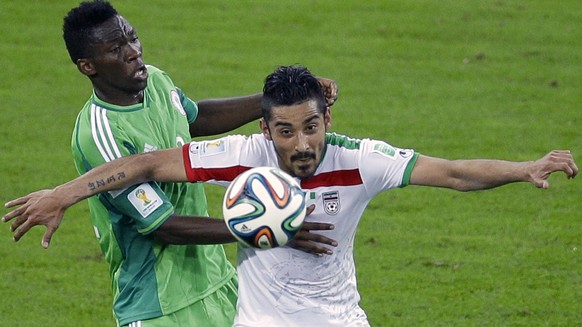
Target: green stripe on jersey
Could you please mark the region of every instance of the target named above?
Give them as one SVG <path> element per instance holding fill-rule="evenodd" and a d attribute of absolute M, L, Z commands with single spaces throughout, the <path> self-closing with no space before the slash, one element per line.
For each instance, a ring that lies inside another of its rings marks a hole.
<path fill-rule="evenodd" d="M 359 149 L 361 141 L 361 140 L 348 137 L 343 135 L 339 135 L 335 133 L 327 133 L 326 136 L 326 143 L 330 145 L 333 145 L 343 147 L 349 149 Z"/>

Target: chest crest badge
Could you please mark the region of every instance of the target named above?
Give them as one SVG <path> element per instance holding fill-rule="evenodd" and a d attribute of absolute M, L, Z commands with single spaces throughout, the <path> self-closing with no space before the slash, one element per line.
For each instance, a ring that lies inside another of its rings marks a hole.
<path fill-rule="evenodd" d="M 331 192 L 326 192 L 322 194 L 323 204 L 324 211 L 329 215 L 335 215 L 340 212 L 341 207 L 339 193 L 338 191 L 333 191 Z"/>

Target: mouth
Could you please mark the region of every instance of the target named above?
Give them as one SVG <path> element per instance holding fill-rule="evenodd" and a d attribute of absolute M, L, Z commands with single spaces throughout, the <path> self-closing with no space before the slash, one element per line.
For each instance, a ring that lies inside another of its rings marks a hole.
<path fill-rule="evenodd" d="M 148 72 L 146 67 L 147 66 L 143 65 L 139 67 L 134 74 L 134 78 L 137 80 L 144 81 L 146 80 L 148 76 Z"/>
<path fill-rule="evenodd" d="M 312 169 L 315 158 L 309 157 L 302 157 L 304 158 L 299 158 L 293 161 L 297 169 L 303 173 L 304 173 L 311 170 Z"/>
<path fill-rule="evenodd" d="M 315 154 L 310 152 L 305 152 L 303 153 L 298 153 L 294 155 L 291 157 L 291 161 L 305 163 L 315 159 Z"/>

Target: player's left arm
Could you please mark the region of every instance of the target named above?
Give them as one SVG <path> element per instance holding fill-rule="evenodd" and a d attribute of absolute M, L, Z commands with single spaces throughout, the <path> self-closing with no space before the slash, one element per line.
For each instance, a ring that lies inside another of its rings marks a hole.
<path fill-rule="evenodd" d="M 448 160 L 420 155 L 412 171 L 409 184 L 449 188 L 460 191 L 467 191 L 488 189 L 516 182 L 530 182 L 536 187 L 545 189 L 549 187 L 548 177 L 555 172 L 564 172 L 568 178 L 573 178 L 578 174 L 578 169 L 570 151 L 564 150 L 553 150 L 538 160 L 518 162 L 489 159 L 459 160 Z"/>
<path fill-rule="evenodd" d="M 182 148 L 173 148 L 123 157 L 103 164 L 72 180 L 49 190 L 41 190 L 10 201 L 5 204 L 6 208 L 18 207 L 3 216 L 2 221 L 7 222 L 12 221 L 11 229 L 14 233 L 13 237 L 16 242 L 32 227 L 38 225 L 47 226 L 47 233 L 43 239 L 43 247 L 48 247 L 47 241 L 58 227 L 67 208 L 95 194 L 125 188 L 133 185 L 155 180 L 165 182 L 183 182 L 187 181 L 182 152 Z"/>

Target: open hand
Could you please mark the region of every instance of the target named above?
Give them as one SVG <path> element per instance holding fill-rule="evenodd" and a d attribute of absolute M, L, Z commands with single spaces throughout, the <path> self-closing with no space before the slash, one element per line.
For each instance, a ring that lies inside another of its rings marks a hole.
<path fill-rule="evenodd" d="M 300 230 L 291 241 L 289 241 L 288 245 L 293 248 L 304 252 L 313 254 L 317 256 L 321 256 L 324 254 L 330 255 L 334 253 L 327 245 L 336 247 L 338 243 L 334 240 L 317 233 L 312 233 L 313 230 L 334 230 L 334 224 L 311 222 L 304 222 Z M 315 206 L 312 205 L 308 207 L 306 216 L 308 215 L 314 210 Z"/>
<path fill-rule="evenodd" d="M 48 248 L 53 234 L 58 228 L 63 217 L 66 206 L 62 205 L 58 199 L 52 196 L 54 190 L 41 190 L 13 200 L 6 203 L 5 207 L 10 208 L 18 206 L 19 207 L 4 215 L 2 219 L 3 222 L 12 222 L 10 229 L 14 233 L 13 237 L 14 241 L 18 241 L 25 234 L 34 226 L 38 225 L 42 225 L 46 226 L 46 231 L 43 236 L 41 244 L 43 248 Z"/>

